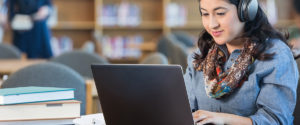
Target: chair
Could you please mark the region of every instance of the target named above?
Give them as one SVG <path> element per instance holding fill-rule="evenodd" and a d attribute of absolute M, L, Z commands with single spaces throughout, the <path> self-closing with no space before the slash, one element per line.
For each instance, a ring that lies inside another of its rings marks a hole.
<path fill-rule="evenodd" d="M 74 51 L 68 52 L 62 54 L 62 55 L 50 59 L 50 61 L 60 63 L 66 65 L 70 67 L 76 71 L 84 77 L 89 79 L 93 78 L 93 77 L 91 69 L 91 64 L 94 63 L 107 64 L 108 62 L 107 60 L 94 53 L 90 53 L 78 50 Z"/>
<path fill-rule="evenodd" d="M 192 36 L 191 37 L 188 33 L 181 31 L 177 31 L 172 33 L 178 41 L 179 41 L 187 47 L 190 48 L 190 47 L 194 47 L 195 45 L 195 41 Z"/>
<path fill-rule="evenodd" d="M 56 63 L 48 62 L 47 63 L 35 64 L 24 68 L 18 71 L 13 74 L 5 81 L 3 83 L 1 87 L 4 88 L 22 87 L 27 86 L 33 86 L 52 87 L 74 88 L 75 88 L 75 99 L 81 101 L 81 115 L 84 115 L 86 112 L 86 87 L 84 79 L 75 71 L 72 69 L 64 65 Z"/>
<path fill-rule="evenodd" d="M 158 52 L 154 53 L 153 53 L 144 58 L 140 63 L 141 64 L 168 64 L 168 60 L 166 56 Z"/>
<path fill-rule="evenodd" d="M 184 72 L 187 66 L 187 58 L 188 54 L 187 50 L 189 50 L 183 44 L 174 37 L 175 36 L 171 34 L 167 34 L 169 35 L 162 36 L 159 41 L 158 44 L 157 48 L 158 52 L 162 53 L 163 54 L 167 57 L 170 64 L 178 64 L 182 66 Z"/>
<path fill-rule="evenodd" d="M 22 56 L 21 51 L 17 48 L 14 46 L 7 44 L 2 44 L 4 43 L 0 44 L 0 59 L 20 59 Z"/>

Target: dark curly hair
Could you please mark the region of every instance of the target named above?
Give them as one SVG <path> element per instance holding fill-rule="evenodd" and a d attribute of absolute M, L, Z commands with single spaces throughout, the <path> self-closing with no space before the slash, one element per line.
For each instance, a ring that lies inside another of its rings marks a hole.
<path fill-rule="evenodd" d="M 272 26 L 269 22 L 266 15 L 265 14 L 260 6 L 258 8 L 257 14 L 254 20 L 252 21 L 245 22 L 244 32 L 241 37 L 241 38 L 245 38 L 257 44 L 255 51 L 253 55 L 254 58 L 260 60 L 268 60 L 272 59 L 275 54 L 276 53 L 264 53 L 267 48 L 273 47 L 271 43 L 266 41 L 269 38 L 275 38 L 279 39 L 285 43 L 287 44 L 288 34 L 283 35 Z M 195 53 L 193 58 L 196 59 L 193 61 L 197 64 L 200 64 L 206 57 L 210 48 L 215 44 L 215 43 L 211 35 L 204 29 L 200 34 L 200 37 L 198 38 L 198 42 L 197 44 L 201 54 L 199 54 Z M 232 4 L 234 4 L 238 9 L 239 1 L 241 0 L 227 0 Z"/>

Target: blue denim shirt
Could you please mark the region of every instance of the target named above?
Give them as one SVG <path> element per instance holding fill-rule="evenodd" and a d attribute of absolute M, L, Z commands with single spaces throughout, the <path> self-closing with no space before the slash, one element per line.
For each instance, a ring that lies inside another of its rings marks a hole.
<path fill-rule="evenodd" d="M 272 39 L 268 41 L 273 43 L 272 47 L 265 52 L 270 53 L 276 52 L 272 60 L 264 61 L 256 60 L 254 63 L 254 70 L 249 76 L 247 81 L 245 81 L 241 87 L 235 90 L 228 96 L 222 99 L 214 99 L 207 96 L 205 91 L 203 75 L 202 71 L 195 71 L 192 63 L 193 59 L 191 54 L 188 59 L 188 67 L 184 76 L 191 109 L 198 110 L 198 109 L 216 112 L 228 113 L 251 118 L 254 125 L 274 125 L 278 124 L 289 125 L 293 124 L 293 113 L 296 102 L 296 90 L 299 76 L 296 62 L 295 61 L 290 50 L 286 44 L 277 39 Z M 230 68 L 233 63 L 240 54 L 240 50 L 235 50 L 229 55 L 223 68 Z M 226 47 L 221 47 L 222 51 L 227 51 Z"/>

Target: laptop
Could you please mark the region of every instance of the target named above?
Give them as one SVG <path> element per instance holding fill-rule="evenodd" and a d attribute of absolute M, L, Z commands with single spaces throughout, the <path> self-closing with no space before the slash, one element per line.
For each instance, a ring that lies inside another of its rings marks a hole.
<path fill-rule="evenodd" d="M 181 67 L 177 65 L 142 65 L 138 64 L 134 65 L 124 65 L 120 64 L 102 65 L 92 64 L 92 70 L 101 105 L 105 120 L 107 125 L 193 125 L 192 113 L 190 108 L 185 86 Z"/>

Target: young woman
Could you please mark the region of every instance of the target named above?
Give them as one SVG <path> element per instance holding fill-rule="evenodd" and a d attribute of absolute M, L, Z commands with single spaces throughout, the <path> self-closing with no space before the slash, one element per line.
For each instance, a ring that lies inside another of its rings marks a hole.
<path fill-rule="evenodd" d="M 198 41 L 198 45 L 199 51 L 189 57 L 188 62 L 189 65 L 184 76 L 190 103 L 193 113 L 194 120 L 199 124 L 205 124 L 209 123 L 216 124 L 236 124 L 240 125 L 261 124 L 259 125 L 293 124 L 293 113 L 296 102 L 296 91 L 298 79 L 298 72 L 296 64 L 290 49 L 286 43 L 286 39 L 270 25 L 265 15 L 262 10 L 258 5 L 256 0 L 200 0 L 199 3 L 203 26 L 205 28 Z"/>

